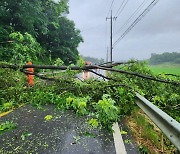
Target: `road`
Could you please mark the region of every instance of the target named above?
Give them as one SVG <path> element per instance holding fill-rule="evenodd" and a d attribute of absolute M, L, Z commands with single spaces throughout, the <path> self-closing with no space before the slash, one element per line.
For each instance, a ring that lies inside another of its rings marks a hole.
<path fill-rule="evenodd" d="M 112 133 L 109 132 L 103 129 L 92 129 L 87 123 L 89 117 L 80 117 L 76 114 L 70 111 L 55 110 L 54 106 L 50 105 L 43 107 L 43 110 L 36 109 L 30 105 L 26 105 L 12 112 L 5 116 L 0 118 L 0 123 L 7 121 L 13 121 L 18 126 L 13 130 L 7 132 L 0 136 L 0 154 L 24 154 L 28 153 L 49 154 L 115 154 L 116 152 L 114 141 Z M 133 154 L 138 153 L 136 149 L 128 134 L 123 136 L 124 140 L 130 141 L 129 143 L 125 143 L 127 151 L 127 153 L 131 153 Z M 48 115 L 52 115 L 52 119 L 48 121 L 44 119 Z M 125 130 L 124 125 L 122 128 Z M 28 133 L 30 135 L 24 135 Z"/>

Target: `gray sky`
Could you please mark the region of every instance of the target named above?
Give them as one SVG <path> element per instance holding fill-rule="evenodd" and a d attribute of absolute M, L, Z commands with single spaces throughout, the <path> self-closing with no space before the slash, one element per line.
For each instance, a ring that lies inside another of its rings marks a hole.
<path fill-rule="evenodd" d="M 180 52 L 180 0 L 160 0 L 145 17 L 123 38 L 115 47 L 113 51 L 113 61 L 119 61 L 126 60 L 131 58 L 140 59 L 146 59 L 150 57 L 151 53 L 176 52 Z M 106 21 L 106 19 L 112 0 L 70 0 L 69 4 L 70 8 L 70 14 L 67 16 L 75 22 L 77 28 L 79 28 L 84 39 L 84 43 L 81 43 L 79 47 L 79 51 L 81 55 L 106 59 L 107 49 L 110 45 L 110 20 Z M 126 6 L 122 12 L 114 23 L 114 28 L 113 41 L 115 42 L 121 35 L 147 6 L 153 1 L 151 0 L 129 0 Z M 131 15 L 140 5 L 144 1 L 145 1 L 144 5 L 140 11 L 126 27 L 120 31 L 119 30 L 124 24 Z M 115 0 L 113 7 L 113 14 L 115 15 L 123 0 Z"/>

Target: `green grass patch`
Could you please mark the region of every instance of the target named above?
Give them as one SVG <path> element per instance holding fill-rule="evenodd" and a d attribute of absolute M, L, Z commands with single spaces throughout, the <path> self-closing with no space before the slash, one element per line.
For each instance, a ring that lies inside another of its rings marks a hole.
<path fill-rule="evenodd" d="M 163 63 L 165 64 L 155 65 L 151 65 L 150 68 L 151 69 L 153 73 L 158 74 L 164 73 L 167 74 L 171 74 L 180 75 L 180 64 L 175 64 L 167 63 Z"/>

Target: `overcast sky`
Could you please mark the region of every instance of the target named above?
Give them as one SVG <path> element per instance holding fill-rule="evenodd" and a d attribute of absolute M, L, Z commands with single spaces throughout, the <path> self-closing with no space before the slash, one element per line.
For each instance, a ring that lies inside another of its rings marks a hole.
<path fill-rule="evenodd" d="M 118 61 L 127 60 L 131 58 L 140 59 L 146 59 L 150 57 L 151 53 L 176 52 L 180 52 L 180 0 L 160 0 L 143 19 L 121 40 L 115 47 L 113 51 L 113 60 Z M 69 2 L 70 10 L 70 14 L 67 16 L 75 22 L 77 28 L 81 30 L 81 33 L 84 39 L 84 43 L 81 43 L 79 47 L 79 51 L 81 55 L 106 59 L 107 49 L 110 45 L 110 20 L 106 21 L 106 19 L 112 0 L 70 0 Z M 133 0 L 129 0 L 126 6 L 122 12 L 115 21 L 113 26 L 114 30 L 113 39 L 114 43 L 122 34 L 153 0 Z M 120 29 L 126 22 L 136 9 L 141 5 L 143 1 L 144 1 L 142 9 L 138 13 L 129 24 L 127 24 L 120 32 Z M 114 0 L 113 11 L 114 17 L 123 1 L 123 0 Z"/>

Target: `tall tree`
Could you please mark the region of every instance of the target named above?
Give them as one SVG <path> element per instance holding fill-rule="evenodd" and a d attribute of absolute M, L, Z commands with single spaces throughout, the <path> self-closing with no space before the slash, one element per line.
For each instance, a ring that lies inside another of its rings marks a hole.
<path fill-rule="evenodd" d="M 40 30 L 41 33 L 45 33 L 47 30 L 47 24 L 48 20 L 47 17 L 43 11 L 42 2 L 41 0 L 35 1 L 37 0 L 1 0 L 0 3 L 0 24 L 3 25 L 8 25 L 13 27 L 15 31 L 19 31 L 24 33 L 27 32 L 35 36 L 37 35 L 36 31 L 39 30 Z"/>
<path fill-rule="evenodd" d="M 44 55 L 48 57 L 48 56 L 52 55 L 52 58 L 56 59 L 60 57 L 66 64 L 75 63 L 79 57 L 79 54 L 77 48 L 80 42 L 82 42 L 82 38 L 80 34 L 80 31 L 75 28 L 75 24 L 71 21 L 65 17 L 62 17 L 62 13 L 68 13 L 68 9 L 67 0 L 62 0 L 56 2 L 52 0 L 16 0 L 12 1 L 10 0 L 0 0 L 0 28 L 1 32 L 0 41 L 6 41 L 10 39 L 10 33 L 15 32 L 20 32 L 22 35 L 26 33 L 30 34 L 34 38 L 35 38 L 46 51 Z M 4 46 L 4 45 L 0 44 L 1 52 Z"/>
<path fill-rule="evenodd" d="M 79 57 L 78 50 L 77 50 L 79 43 L 83 41 L 82 36 L 81 38 L 80 32 L 79 30 L 75 28 L 75 26 L 74 22 L 69 20 L 65 17 L 60 17 L 58 23 L 53 23 L 49 24 L 49 32 L 41 38 L 41 41 L 45 43 L 48 50 L 54 59 L 58 57 L 59 57 L 66 63 L 64 64 L 75 63 Z M 43 41 L 42 39 L 43 37 Z M 49 43 L 46 43 L 47 42 Z"/>

